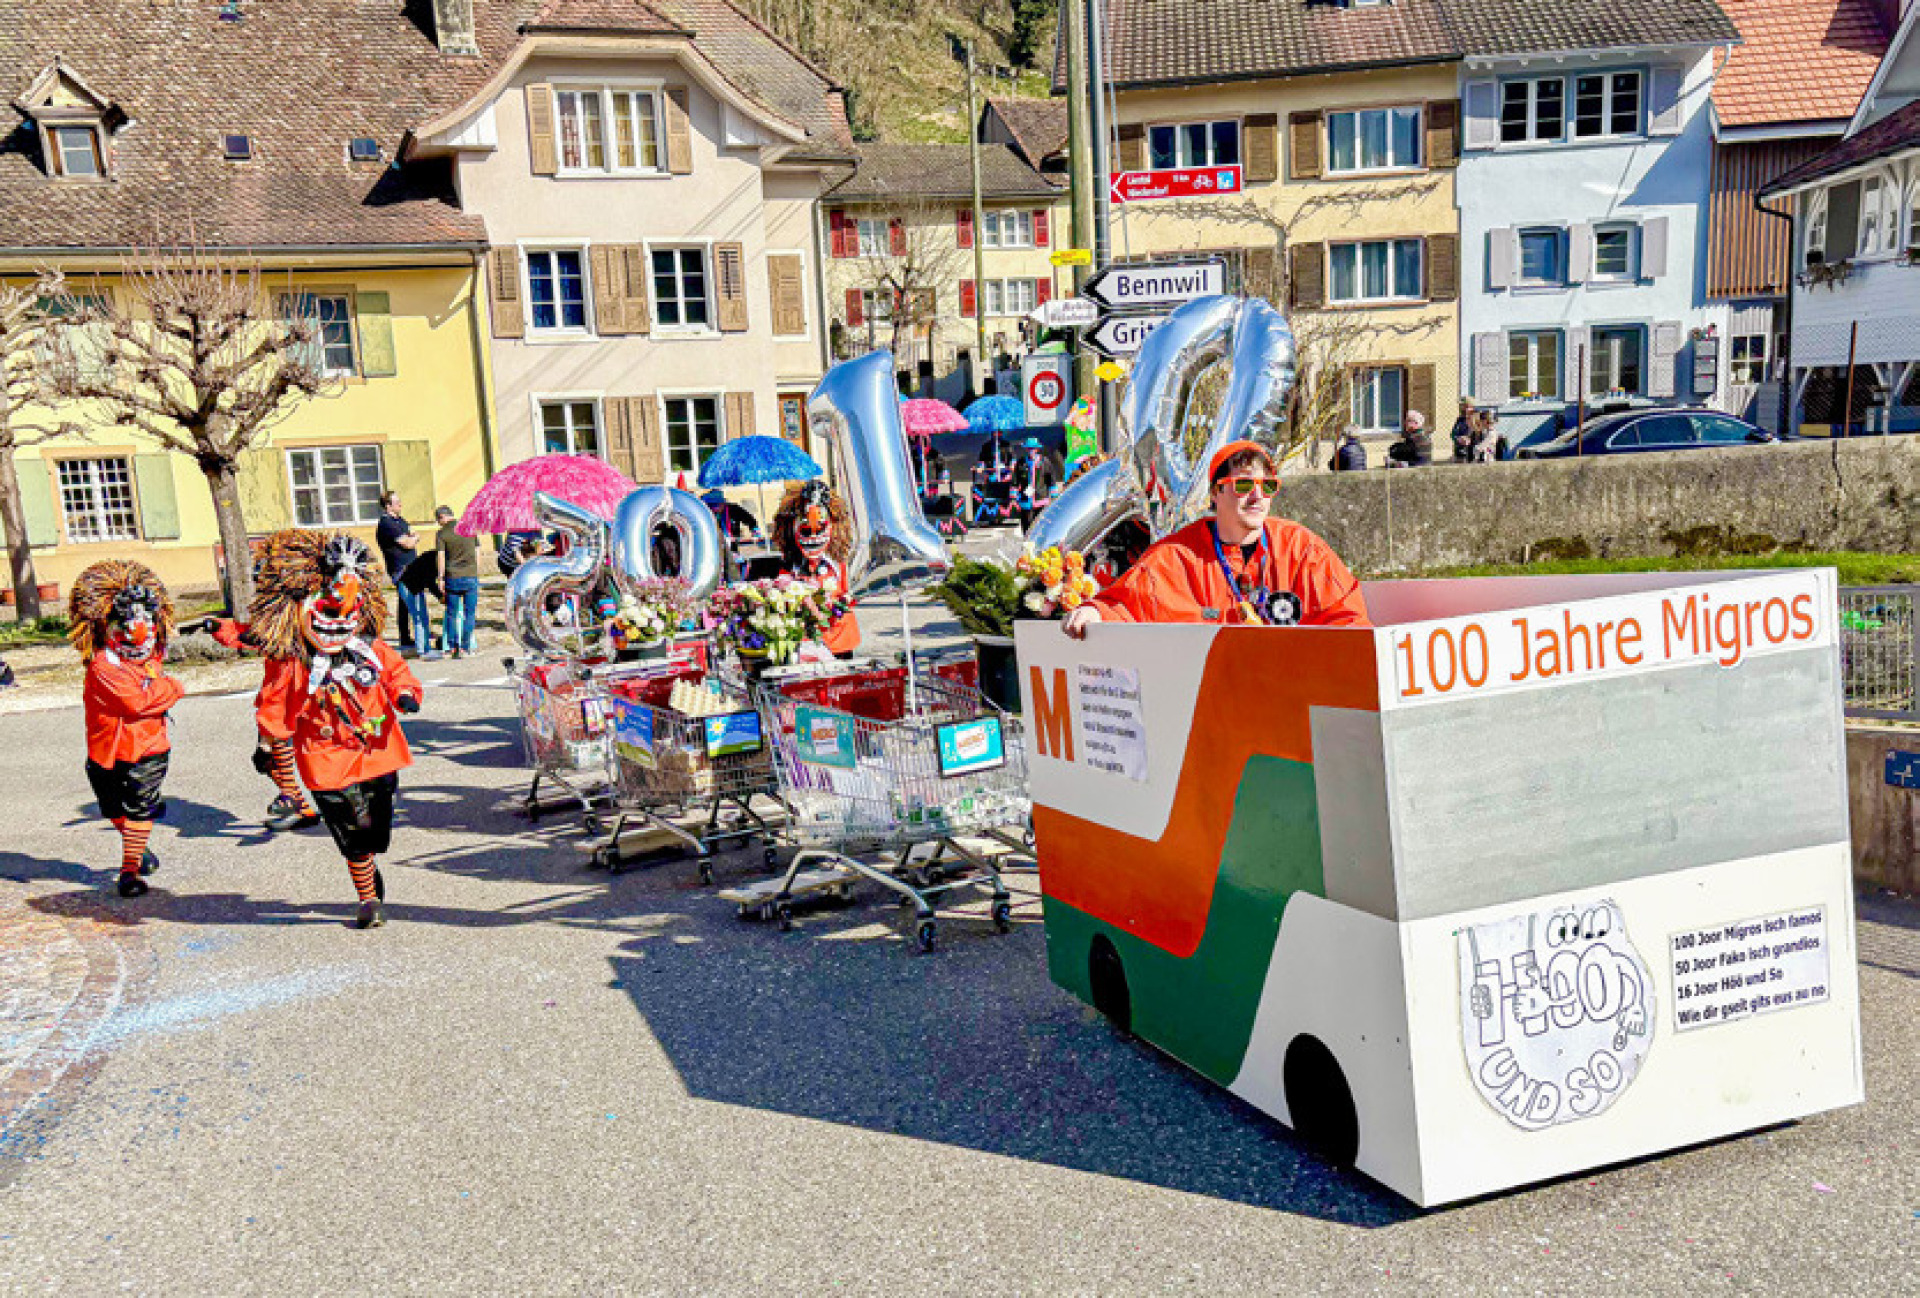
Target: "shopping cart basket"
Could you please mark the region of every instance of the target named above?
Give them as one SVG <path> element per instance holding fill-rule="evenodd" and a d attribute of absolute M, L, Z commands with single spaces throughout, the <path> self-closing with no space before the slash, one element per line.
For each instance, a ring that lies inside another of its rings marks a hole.
<path fill-rule="evenodd" d="M 534 773 L 523 804 L 526 815 L 534 820 L 554 808 L 540 799 L 542 781 L 559 786 L 584 815 L 584 824 L 590 835 L 602 832 L 595 806 L 607 801 L 610 791 L 608 775 L 610 754 L 604 699 L 583 670 L 568 662 L 530 661 L 520 665 L 510 658 L 503 661 L 515 685 L 527 763 Z"/>

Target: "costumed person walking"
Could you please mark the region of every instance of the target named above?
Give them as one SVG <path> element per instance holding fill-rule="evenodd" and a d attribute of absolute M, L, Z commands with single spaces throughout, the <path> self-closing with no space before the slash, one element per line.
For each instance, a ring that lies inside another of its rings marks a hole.
<path fill-rule="evenodd" d="M 165 648 L 174 631 L 174 608 L 165 587 L 148 567 L 128 560 L 108 560 L 89 566 L 75 582 L 69 605 L 70 641 L 87 663 L 83 699 L 87 746 L 86 773 L 101 810 L 120 834 L 122 850 L 117 886 L 120 897 L 138 897 L 150 891 L 144 878 L 159 866 L 148 844 L 156 821 L 166 814 L 161 790 L 171 753 L 166 714 L 184 694 L 183 686 L 163 672 Z"/>
<path fill-rule="evenodd" d="M 790 487 L 774 517 L 773 537 L 789 575 L 824 583 L 844 598 L 850 595 L 846 565 L 852 549 L 851 519 L 845 502 L 822 481 L 815 479 Z M 821 639 L 827 649 L 839 657 L 849 657 L 862 641 L 855 611 L 850 609 L 830 625 Z"/>
<path fill-rule="evenodd" d="M 1279 488 L 1278 470 L 1269 452 L 1254 442 L 1243 440 L 1229 443 L 1214 454 L 1208 471 L 1213 514 L 1177 531 L 1151 546 L 1134 566 L 1093 600 L 1068 614 L 1062 628 L 1077 639 L 1098 621 L 1205 623 L 1286 626 L 1367 626 L 1369 620 L 1358 582 L 1324 540 L 1296 522 L 1268 515 L 1270 503 Z"/>
<path fill-rule="evenodd" d="M 260 732 L 276 740 L 290 740 L 301 779 L 313 792 L 320 814 L 346 862 L 359 902 L 355 926 L 363 929 L 383 924 L 384 881 L 375 861 L 389 850 L 398 773 L 412 760 L 397 714 L 418 712 L 424 690 L 400 655 L 382 640 L 386 611 L 369 547 L 349 534 L 291 530 L 270 537 L 264 550 L 251 616 L 256 635 L 270 659 L 255 705 Z"/>
<path fill-rule="evenodd" d="M 298 780 L 291 740 L 273 738 L 259 731 L 251 763 L 255 770 L 272 781 L 277 791 L 263 823 L 269 831 L 278 832 L 317 825 L 321 820 Z M 207 617 L 191 628 L 206 632 L 218 643 L 242 653 L 261 653 L 262 649 L 249 624 L 222 617 Z"/>

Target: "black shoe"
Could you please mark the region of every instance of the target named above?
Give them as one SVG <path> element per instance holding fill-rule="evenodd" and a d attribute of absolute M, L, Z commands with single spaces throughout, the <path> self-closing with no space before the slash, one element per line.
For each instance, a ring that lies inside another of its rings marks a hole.
<path fill-rule="evenodd" d="M 123 898 L 135 898 L 148 894 L 150 890 L 149 886 L 137 873 L 123 872 L 118 877 L 118 893 Z"/>
<path fill-rule="evenodd" d="M 383 926 L 385 922 L 382 903 L 377 899 L 360 902 L 354 926 L 358 929 L 365 929 Z"/>
<path fill-rule="evenodd" d="M 319 822 L 319 816 L 313 810 L 303 808 L 300 803 L 288 795 L 280 794 L 271 803 L 264 823 L 266 828 L 275 832 L 307 827 Z"/>
<path fill-rule="evenodd" d="M 148 876 L 157 872 L 160 864 L 156 854 L 149 848 L 144 854 L 139 873 L 143 876 Z"/>

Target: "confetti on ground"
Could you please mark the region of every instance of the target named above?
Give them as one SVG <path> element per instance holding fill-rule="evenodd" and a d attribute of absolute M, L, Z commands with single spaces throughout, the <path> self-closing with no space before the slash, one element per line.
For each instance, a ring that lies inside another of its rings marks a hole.
<path fill-rule="evenodd" d="M 1812 1188 L 1819 1193 L 1828 1194 L 1836 1193 L 1832 1187 L 1817 1181 L 1812 1183 Z"/>

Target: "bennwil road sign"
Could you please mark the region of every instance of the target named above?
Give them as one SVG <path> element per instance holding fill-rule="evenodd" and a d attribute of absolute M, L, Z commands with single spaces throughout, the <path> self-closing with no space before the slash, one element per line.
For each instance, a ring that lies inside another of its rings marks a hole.
<path fill-rule="evenodd" d="M 1089 278 L 1080 291 L 1080 296 L 1115 309 L 1173 305 L 1225 292 L 1223 264 L 1216 261 L 1207 262 L 1122 265 L 1108 266 Z"/>
<path fill-rule="evenodd" d="M 1101 354 L 1108 357 L 1130 356 L 1138 352 L 1147 335 L 1168 318 L 1164 311 L 1144 314 L 1107 316 L 1094 331 L 1082 335 L 1083 341 Z"/>

